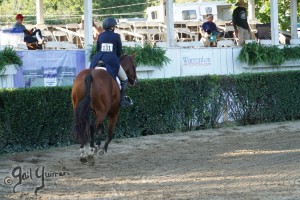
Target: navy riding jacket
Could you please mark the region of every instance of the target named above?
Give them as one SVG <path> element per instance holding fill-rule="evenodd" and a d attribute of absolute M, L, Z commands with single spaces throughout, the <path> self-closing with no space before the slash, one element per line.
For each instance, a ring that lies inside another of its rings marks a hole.
<path fill-rule="evenodd" d="M 217 31 L 217 27 L 215 23 L 213 22 L 207 21 L 202 24 L 202 29 L 206 32 L 208 32 L 213 33 Z"/>
<path fill-rule="evenodd" d="M 108 71 L 115 76 L 118 74 L 119 68 L 120 67 L 119 58 L 121 55 L 122 50 L 122 46 L 121 39 L 119 34 L 115 33 L 111 30 L 105 30 L 105 32 L 101 33 L 98 38 L 97 45 L 97 52 L 94 56 L 91 62 L 90 68 L 94 68 L 96 67 L 99 60 L 102 60 L 104 64 L 105 64 Z"/>

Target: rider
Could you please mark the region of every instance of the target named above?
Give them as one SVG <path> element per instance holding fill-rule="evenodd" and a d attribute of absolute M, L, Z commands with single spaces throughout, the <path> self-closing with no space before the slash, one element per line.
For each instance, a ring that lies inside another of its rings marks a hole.
<path fill-rule="evenodd" d="M 100 60 L 104 63 L 112 67 L 112 71 L 117 75 L 121 82 L 121 92 L 120 90 L 121 96 L 121 103 L 120 101 L 121 107 L 125 107 L 130 105 L 133 103 L 126 98 L 125 97 L 125 90 L 127 86 L 128 80 L 127 76 L 124 70 L 120 64 L 119 61 L 119 57 L 121 56 L 122 50 L 122 45 L 120 35 L 116 33 L 114 33 L 115 27 L 117 25 L 117 21 L 113 18 L 109 17 L 104 19 L 102 24 L 103 28 L 105 31 L 100 34 L 97 41 L 97 49 L 96 47 L 97 52 L 93 58 L 91 62 L 90 68 L 95 68 Z"/>

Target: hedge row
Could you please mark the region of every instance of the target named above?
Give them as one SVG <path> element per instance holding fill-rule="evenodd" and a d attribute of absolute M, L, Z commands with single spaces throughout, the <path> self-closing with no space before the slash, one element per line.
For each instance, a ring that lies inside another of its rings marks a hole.
<path fill-rule="evenodd" d="M 205 76 L 159 79 L 141 80 L 135 88 L 129 88 L 127 94 L 135 101 L 133 106 L 122 110 L 115 131 L 116 137 L 132 137 L 144 135 L 158 134 L 209 128 L 220 126 L 225 114 L 239 125 L 242 125 L 300 119 L 300 71 L 248 74 L 224 76 L 215 76 L 209 75 Z M 70 96 L 72 87 L 54 87 L 52 88 L 38 88 L 20 89 L 0 90 L 0 153 L 38 149 L 54 146 L 62 146 L 72 144 L 70 133 L 72 121 L 72 109 Z"/>

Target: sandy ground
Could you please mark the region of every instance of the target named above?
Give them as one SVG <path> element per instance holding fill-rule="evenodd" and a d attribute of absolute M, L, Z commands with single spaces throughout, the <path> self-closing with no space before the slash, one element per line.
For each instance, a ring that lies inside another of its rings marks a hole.
<path fill-rule="evenodd" d="M 235 127 L 142 137 L 122 140 L 116 139 L 110 144 L 108 154 L 102 158 L 96 158 L 94 165 L 80 163 L 78 156 L 79 145 L 40 151 L 4 155 L 0 156 L 0 199 L 113 199 L 149 199 L 153 200 L 162 199 L 207 199 L 212 200 L 235 199 L 265 199 L 269 200 L 280 199 L 300 199 L 300 121 L 296 121 L 241 127 Z"/>

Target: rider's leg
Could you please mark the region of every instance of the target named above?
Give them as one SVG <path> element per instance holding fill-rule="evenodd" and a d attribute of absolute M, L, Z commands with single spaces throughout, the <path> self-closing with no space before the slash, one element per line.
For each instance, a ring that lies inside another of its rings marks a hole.
<path fill-rule="evenodd" d="M 128 79 L 126 74 L 122 66 L 120 64 L 119 72 L 118 73 L 118 77 L 120 80 L 121 81 L 127 81 Z"/>
<path fill-rule="evenodd" d="M 121 84 L 121 92 L 120 90 L 121 98 L 120 96 L 121 102 L 121 107 L 125 107 L 130 105 L 133 103 L 125 99 L 125 91 L 127 86 L 128 80 L 127 76 L 124 70 L 120 64 L 119 73 L 118 71 L 118 76 L 120 80 Z"/>

